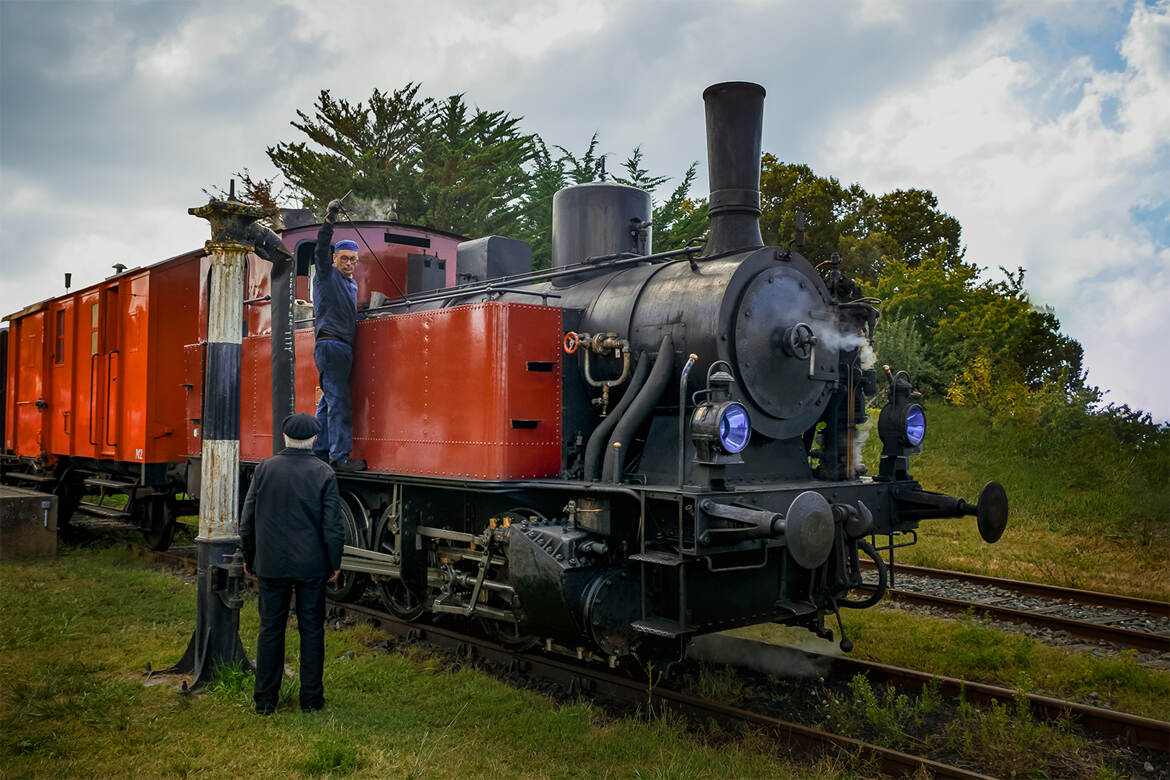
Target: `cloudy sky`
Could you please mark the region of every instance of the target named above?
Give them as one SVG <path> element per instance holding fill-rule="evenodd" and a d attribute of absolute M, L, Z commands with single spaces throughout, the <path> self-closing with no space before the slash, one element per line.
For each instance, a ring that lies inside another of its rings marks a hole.
<path fill-rule="evenodd" d="M 208 236 L 206 223 L 185 213 L 237 169 L 271 175 L 264 147 L 298 136 L 288 123 L 325 88 L 352 101 L 417 80 L 431 97 L 465 92 L 470 103 L 523 116 L 523 128 L 577 151 L 598 131 L 605 151 L 622 156 L 641 143 L 652 172 L 679 175 L 693 159 L 705 163 L 701 91 L 719 80 L 751 80 L 767 87 L 764 150 L 877 193 L 900 187 L 928 188 L 962 224 L 969 260 L 991 269 L 1022 266 L 1034 301 L 1053 306 L 1067 333 L 1084 344 L 1090 381 L 1109 390 L 1108 400 L 1170 415 L 1170 2 L 1047 1 L 997 2 L 840 0 L 822 3 L 768 0 L 593 2 L 586 1 L 264 2 L 71 2 L 0 0 L 0 309 L 4 314 L 62 290 L 62 273 L 72 271 L 76 288 L 102 278 L 116 261 L 139 266 L 199 246 Z"/>

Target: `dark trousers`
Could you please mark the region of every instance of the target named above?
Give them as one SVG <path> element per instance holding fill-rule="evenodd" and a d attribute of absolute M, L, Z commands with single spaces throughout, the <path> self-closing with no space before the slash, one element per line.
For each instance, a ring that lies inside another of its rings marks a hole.
<path fill-rule="evenodd" d="M 314 450 L 318 455 L 327 451 L 331 461 L 350 454 L 352 447 L 353 424 L 350 384 L 353 360 L 352 349 L 348 344 L 333 340 L 321 340 L 316 342 L 314 349 L 314 360 L 319 373 L 319 384 L 323 393 L 316 410 L 316 417 L 320 426 L 320 430 Z"/>
<path fill-rule="evenodd" d="M 256 659 L 255 703 L 258 710 L 273 710 L 277 703 L 284 667 L 285 634 L 291 600 L 294 594 L 300 639 L 300 704 L 303 709 L 317 709 L 323 706 L 324 623 L 326 614 L 325 577 L 302 580 L 259 577 L 259 607 L 260 625 Z"/>

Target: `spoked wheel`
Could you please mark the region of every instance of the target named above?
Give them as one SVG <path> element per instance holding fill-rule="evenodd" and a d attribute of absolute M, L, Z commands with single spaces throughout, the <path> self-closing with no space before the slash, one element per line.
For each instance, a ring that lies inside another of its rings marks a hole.
<path fill-rule="evenodd" d="M 326 584 L 326 593 L 329 598 L 339 601 L 354 601 L 362 594 L 369 583 L 369 576 L 363 573 L 343 570 L 340 574 L 337 581 Z M 364 548 L 364 527 L 360 526 L 348 496 L 341 496 L 341 520 L 344 532 L 344 545 Z"/>
<path fill-rule="evenodd" d="M 58 498 L 58 511 L 57 515 L 59 532 L 67 531 L 72 517 L 78 508 L 85 493 L 84 488 L 79 480 L 74 479 L 71 471 L 67 470 L 61 477 L 52 491 Z"/>
<path fill-rule="evenodd" d="M 411 591 L 401 578 L 375 577 L 374 579 L 380 600 L 387 610 L 400 619 L 407 621 L 413 621 L 418 619 L 424 614 L 425 606 L 421 596 Z M 397 555 L 396 536 L 400 529 L 400 519 L 388 510 L 379 521 L 375 534 L 373 550 L 388 555 Z"/>
<path fill-rule="evenodd" d="M 154 495 L 143 499 L 135 515 L 146 544 L 154 551 L 165 551 L 172 543 L 176 527 L 174 508 L 169 496 L 161 495 Z"/>
<path fill-rule="evenodd" d="M 539 638 L 534 634 L 523 632 L 518 623 L 511 623 L 483 618 L 480 622 L 486 634 L 495 642 L 514 652 L 524 652 L 536 646 L 539 642 Z"/>

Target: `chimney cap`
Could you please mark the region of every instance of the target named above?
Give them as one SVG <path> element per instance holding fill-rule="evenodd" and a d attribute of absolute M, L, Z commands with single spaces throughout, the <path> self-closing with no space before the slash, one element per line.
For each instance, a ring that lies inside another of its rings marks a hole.
<path fill-rule="evenodd" d="M 709 95 L 735 89 L 741 89 L 757 91 L 762 97 L 766 97 L 766 89 L 761 85 L 753 82 L 739 81 L 729 81 L 714 84 L 706 88 L 703 93 L 703 98 L 706 99 Z"/>

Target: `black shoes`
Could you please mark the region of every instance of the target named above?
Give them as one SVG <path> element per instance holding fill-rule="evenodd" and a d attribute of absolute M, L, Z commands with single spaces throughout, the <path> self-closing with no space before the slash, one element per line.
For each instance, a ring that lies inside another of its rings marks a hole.
<path fill-rule="evenodd" d="M 366 470 L 367 466 L 365 460 L 356 461 L 352 460 L 348 455 L 345 455 L 331 462 L 332 467 L 337 472 L 356 472 Z"/>

